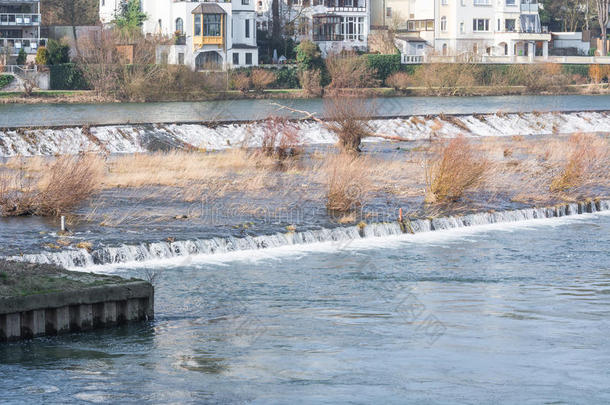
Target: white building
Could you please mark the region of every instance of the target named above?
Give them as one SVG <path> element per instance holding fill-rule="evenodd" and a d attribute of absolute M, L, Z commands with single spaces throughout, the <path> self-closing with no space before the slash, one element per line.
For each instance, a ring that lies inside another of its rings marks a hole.
<path fill-rule="evenodd" d="M 538 0 L 406 0 L 407 4 L 399 3 L 403 12 L 408 15 L 406 23 L 406 31 L 411 34 L 417 34 L 421 39 L 425 39 L 435 50 L 437 54 L 450 56 L 473 55 L 506 56 L 548 56 L 548 52 L 551 35 L 541 26 Z"/>
<path fill-rule="evenodd" d="M 371 13 L 370 0 L 297 0 L 288 3 L 284 0 L 280 0 L 280 17 L 284 26 L 289 25 L 294 27 L 294 37 L 298 42 L 307 39 L 317 43 L 323 54 L 345 50 L 353 50 L 366 51 L 368 47 L 368 37 L 370 30 L 370 19 Z M 272 2 L 268 0 L 259 0 L 258 5 L 259 21 L 259 27 L 271 31 L 272 23 L 271 6 Z"/>
<path fill-rule="evenodd" d="M 159 48 L 159 58 L 171 64 L 184 64 L 198 70 L 223 69 L 258 65 L 258 49 L 256 43 L 256 27 L 254 5 L 254 0 L 239 0 L 211 2 L 176 0 L 142 0 L 142 10 L 148 17 L 143 26 L 144 34 L 161 35 L 174 38 L 174 44 Z M 109 22 L 108 15 L 114 17 L 118 0 L 101 0 L 100 15 L 102 22 Z"/>
<path fill-rule="evenodd" d="M 47 38 L 41 38 L 40 32 L 41 18 L 39 0 L 0 0 L 0 55 L 7 54 L 12 57 L 18 55 L 22 49 L 28 54 L 28 59 L 32 60 L 37 51 L 40 46 L 46 46 Z"/>

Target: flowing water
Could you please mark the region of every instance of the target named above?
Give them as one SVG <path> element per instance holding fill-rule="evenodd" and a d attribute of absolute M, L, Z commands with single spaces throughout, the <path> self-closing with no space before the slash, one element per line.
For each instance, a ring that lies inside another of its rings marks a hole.
<path fill-rule="evenodd" d="M 170 124 L 134 124 L 28 129 L 18 128 L 0 129 L 0 157 L 69 154 L 90 151 L 119 154 L 136 153 L 173 149 L 217 150 L 241 146 L 260 147 L 265 135 L 265 125 L 260 123 L 228 123 L 220 125 L 174 123 Z M 470 137 L 489 137 L 568 134 L 577 132 L 598 133 L 610 133 L 610 113 L 602 111 L 589 112 L 505 113 L 425 116 L 370 120 L 370 126 L 380 135 L 398 137 L 409 141 L 424 140 L 437 137 L 451 138 L 461 134 Z M 307 145 L 335 144 L 337 137 L 319 122 L 306 121 L 294 123 L 301 141 Z M 365 142 L 379 142 L 382 138 L 367 138 Z"/>
<path fill-rule="evenodd" d="M 0 105 L 0 127 L 104 125 L 134 123 L 163 123 L 217 121 L 237 121 L 262 119 L 273 114 L 296 116 L 286 110 L 279 111 L 276 102 L 300 110 L 318 113 L 324 110 L 324 101 L 320 99 L 296 99 L 292 100 L 229 100 L 206 102 L 119 103 L 107 104 L 33 104 L 29 105 L 13 104 Z M 436 114 L 461 114 L 509 112 L 610 110 L 610 95 L 593 96 L 565 95 L 558 96 L 429 97 L 400 97 L 375 99 L 377 114 L 385 117 Z"/>
<path fill-rule="evenodd" d="M 3 403 L 20 403 L 25 399 L 40 403 L 102 402 L 243 403 L 267 404 L 282 403 L 608 403 L 610 399 L 610 348 L 607 343 L 610 332 L 610 215 L 603 212 L 445 229 L 411 235 L 388 235 L 377 238 L 358 238 L 346 243 L 332 241 L 304 246 L 289 245 L 284 248 L 187 257 L 179 261 L 149 262 L 145 269 L 158 272 L 155 322 L 108 331 L 0 345 L 0 397 Z M 142 276 L 144 269 L 129 265 L 105 267 L 103 271 L 126 276 Z"/>

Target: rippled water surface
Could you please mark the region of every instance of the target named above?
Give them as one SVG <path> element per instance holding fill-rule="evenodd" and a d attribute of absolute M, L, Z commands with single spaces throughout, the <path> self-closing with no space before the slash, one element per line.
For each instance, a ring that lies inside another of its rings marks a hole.
<path fill-rule="evenodd" d="M 44 339 L 0 346 L 0 399 L 9 402 L 154 402 L 263 403 L 608 403 L 610 399 L 610 214 L 586 215 L 434 232 L 409 238 L 387 238 L 255 252 L 235 252 L 218 258 L 187 258 L 179 263 L 152 263 L 150 269 L 158 271 L 155 322 L 110 331 Z M 104 270 L 126 276 L 142 276 L 144 269 L 110 267 Z"/>
<path fill-rule="evenodd" d="M 273 114 L 290 114 L 285 110 L 278 112 L 277 103 L 301 110 L 312 112 L 321 112 L 324 108 L 323 99 L 295 99 L 293 100 L 229 100 L 205 102 L 120 103 L 102 104 L 10 104 L 0 105 L 0 127 L 60 126 L 176 122 L 235 121 L 263 119 Z M 561 95 L 559 96 L 496 96 L 474 97 L 405 97 L 381 98 L 374 101 L 378 115 L 385 116 L 440 114 L 458 114 L 511 112 L 610 110 L 610 95 Z"/>

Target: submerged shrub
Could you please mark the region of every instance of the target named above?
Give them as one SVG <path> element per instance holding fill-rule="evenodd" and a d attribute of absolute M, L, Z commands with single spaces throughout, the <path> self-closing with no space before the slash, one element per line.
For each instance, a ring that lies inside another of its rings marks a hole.
<path fill-rule="evenodd" d="M 428 192 L 426 196 L 427 202 L 453 202 L 459 200 L 464 194 L 468 190 L 479 185 L 482 181 L 489 166 L 487 160 L 477 155 L 474 149 L 467 140 L 462 136 L 453 139 L 446 144 L 442 146 L 436 157 L 428 167 L 427 179 L 428 187 Z"/>
<path fill-rule="evenodd" d="M 586 185 L 591 179 L 598 183 L 607 183 L 610 179 L 610 149 L 607 141 L 594 135 L 588 135 L 578 133 L 571 136 L 568 142 L 567 158 L 560 171 L 557 175 L 552 178 L 550 186 L 550 191 L 555 192 L 565 192 Z"/>
<path fill-rule="evenodd" d="M 51 164 L 40 178 L 36 179 L 26 175 L 24 168 L 19 169 L 16 173 L 4 172 L 0 177 L 0 211 L 3 216 L 37 215 L 42 216 L 57 216 L 68 213 L 94 194 L 100 188 L 104 169 L 104 162 L 98 155 L 85 154 L 77 156 L 61 156 Z"/>
<path fill-rule="evenodd" d="M 283 160 L 290 157 L 298 155 L 302 152 L 303 147 L 300 133 L 295 125 L 291 122 L 284 118 L 278 117 L 269 117 L 263 124 L 263 137 L 261 143 L 261 151 L 268 156 Z"/>
<path fill-rule="evenodd" d="M 325 126 L 339 138 L 339 146 L 345 152 L 360 152 L 360 146 L 362 139 L 373 134 L 373 130 L 370 126 L 370 121 L 374 112 L 374 105 L 371 100 L 351 97 L 334 97 L 326 100 L 324 104 L 325 118 L 328 120 Z"/>

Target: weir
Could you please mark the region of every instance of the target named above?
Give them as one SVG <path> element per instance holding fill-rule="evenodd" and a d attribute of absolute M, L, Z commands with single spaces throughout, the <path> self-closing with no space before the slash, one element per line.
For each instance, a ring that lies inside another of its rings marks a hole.
<path fill-rule="evenodd" d="M 106 153 L 138 153 L 170 149 L 192 149 L 219 150 L 238 146 L 261 147 L 263 135 L 263 124 L 259 122 L 247 123 L 237 123 L 214 126 L 203 124 L 156 124 L 116 125 L 81 127 L 25 129 L 0 129 L 0 157 L 70 154 L 95 151 Z M 401 118 L 372 120 L 371 125 L 378 133 L 410 140 L 424 140 L 433 137 L 454 137 L 461 134 L 474 137 L 495 136 L 540 135 L 581 132 L 610 132 L 610 112 L 590 112 L 485 114 L 458 115 L 418 116 Z M 337 138 L 318 122 L 298 121 L 296 125 L 305 144 L 327 144 L 336 142 Z"/>
<path fill-rule="evenodd" d="M 9 260 L 58 265 L 72 269 L 79 269 L 100 265 L 112 265 L 200 255 L 209 255 L 241 251 L 266 249 L 294 245 L 301 245 L 324 242 L 353 240 L 405 234 L 404 228 L 397 222 L 371 224 L 364 226 L 339 227 L 331 229 L 323 229 L 300 232 L 278 233 L 271 235 L 202 239 L 168 242 L 143 243 L 139 245 L 126 245 L 114 247 L 105 247 L 89 251 L 85 249 L 75 249 L 56 252 L 46 252 L 10 257 Z M 562 217 L 610 210 L 610 200 L 589 200 L 584 202 L 557 205 L 550 207 L 525 209 L 495 212 L 478 213 L 461 216 L 453 216 L 429 219 L 411 219 L 409 233 L 421 233 L 459 228 L 538 219 Z"/>

